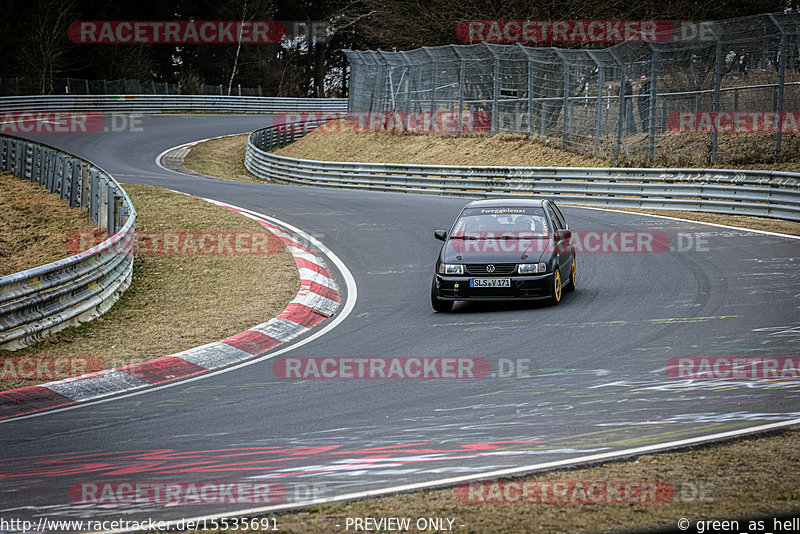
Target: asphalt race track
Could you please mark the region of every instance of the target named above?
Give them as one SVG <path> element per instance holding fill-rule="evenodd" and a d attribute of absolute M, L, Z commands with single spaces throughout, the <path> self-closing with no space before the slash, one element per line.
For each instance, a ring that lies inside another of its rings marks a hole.
<path fill-rule="evenodd" d="M 286 489 L 285 504 L 464 477 L 711 435 L 800 418 L 800 380 L 675 380 L 664 369 L 670 357 L 800 357 L 800 240 L 670 219 L 562 206 L 573 230 L 660 231 L 669 234 L 674 249 L 658 253 L 603 253 L 578 255 L 578 292 L 566 295 L 561 305 L 458 304 L 451 314 L 435 314 L 429 303 L 430 280 L 439 243 L 432 231 L 446 228 L 468 199 L 221 181 L 182 175 L 159 168 L 153 160 L 165 149 L 202 138 L 257 129 L 270 123 L 264 116 L 144 116 L 141 131 L 74 135 L 43 134 L 31 137 L 94 161 L 123 183 L 151 184 L 214 199 L 278 218 L 317 237 L 345 263 L 357 282 L 358 297 L 351 315 L 330 332 L 283 355 L 301 357 L 482 357 L 507 373 L 474 380 L 282 380 L 275 377 L 270 360 L 226 373 L 95 404 L 0 424 L 0 515 L 25 518 L 178 518 L 246 510 L 257 504 L 190 505 L 121 504 L 90 508 L 72 503 L 70 488 L 88 482 L 277 482 Z M 676 248 L 700 237 L 701 247 Z"/>

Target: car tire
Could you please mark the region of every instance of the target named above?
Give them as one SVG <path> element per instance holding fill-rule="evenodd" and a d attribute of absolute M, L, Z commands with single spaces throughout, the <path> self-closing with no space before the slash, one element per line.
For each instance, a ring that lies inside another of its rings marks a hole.
<path fill-rule="evenodd" d="M 571 292 L 575 291 L 576 287 L 576 258 L 574 254 L 573 256 L 571 266 L 570 278 L 564 288 L 565 292 Z"/>
<path fill-rule="evenodd" d="M 435 277 L 432 281 L 431 292 L 431 304 L 435 312 L 448 312 L 452 310 L 454 303 L 453 301 L 442 300 L 438 298 Z"/>
<path fill-rule="evenodd" d="M 560 303 L 562 296 L 562 286 L 561 281 L 560 270 L 556 267 L 554 274 L 551 280 L 549 303 L 552 305 L 556 305 Z"/>

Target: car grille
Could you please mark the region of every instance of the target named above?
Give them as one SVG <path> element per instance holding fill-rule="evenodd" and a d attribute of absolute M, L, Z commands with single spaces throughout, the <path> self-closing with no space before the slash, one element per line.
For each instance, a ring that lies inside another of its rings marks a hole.
<path fill-rule="evenodd" d="M 467 264 L 466 267 L 468 274 L 479 276 L 487 276 L 506 275 L 511 274 L 515 271 L 516 265 L 515 263 L 495 263 L 497 264 Z M 492 265 L 494 268 L 493 272 L 488 271 L 488 267 Z"/>

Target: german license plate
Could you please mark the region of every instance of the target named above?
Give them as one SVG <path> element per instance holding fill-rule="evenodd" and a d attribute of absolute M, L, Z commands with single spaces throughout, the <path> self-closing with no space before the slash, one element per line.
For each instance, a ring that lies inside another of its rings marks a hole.
<path fill-rule="evenodd" d="M 470 279 L 470 287 L 486 287 L 490 288 L 499 287 L 510 287 L 511 280 L 508 278 L 480 278 L 478 279 Z"/>

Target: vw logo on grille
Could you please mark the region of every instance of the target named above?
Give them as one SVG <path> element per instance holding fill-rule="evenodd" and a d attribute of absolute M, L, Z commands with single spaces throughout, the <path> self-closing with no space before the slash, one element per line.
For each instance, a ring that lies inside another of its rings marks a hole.
<path fill-rule="evenodd" d="M 495 272 L 495 265 L 491 264 L 488 264 L 486 267 L 486 272 L 491 273 Z"/>

